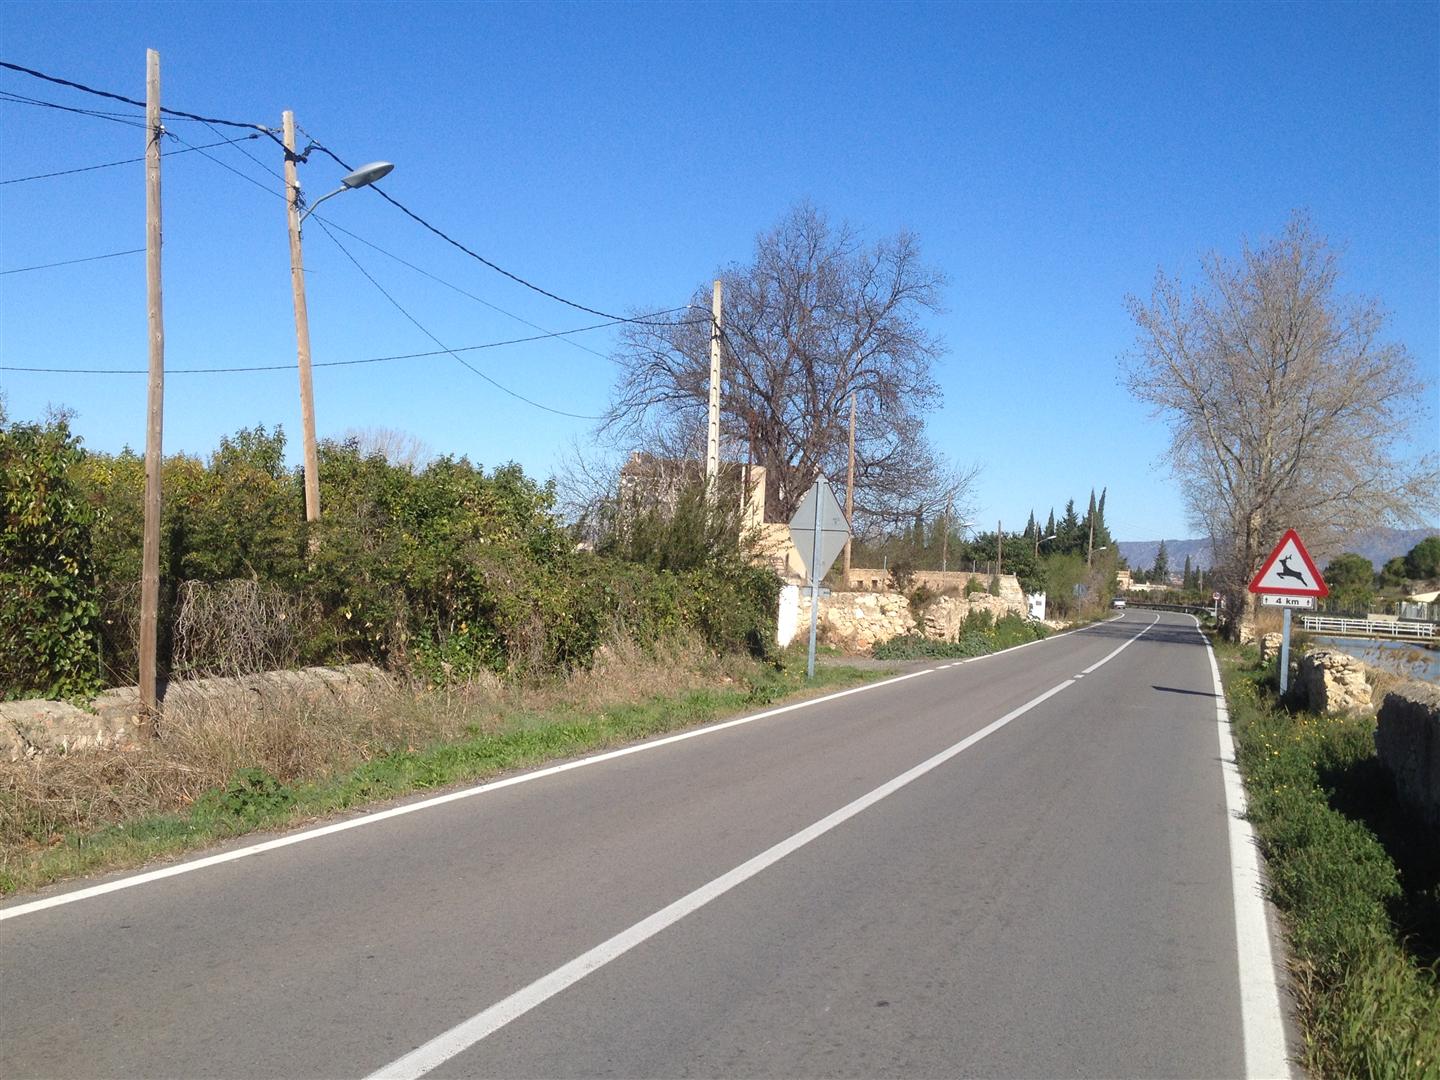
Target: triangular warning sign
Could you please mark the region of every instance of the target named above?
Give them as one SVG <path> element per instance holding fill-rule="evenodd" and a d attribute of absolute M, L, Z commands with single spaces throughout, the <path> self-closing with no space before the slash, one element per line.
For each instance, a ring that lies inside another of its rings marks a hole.
<path fill-rule="evenodd" d="M 1248 586 L 1250 592 L 1259 594 L 1325 597 L 1329 594 L 1328 588 L 1295 530 L 1288 529 Z"/>

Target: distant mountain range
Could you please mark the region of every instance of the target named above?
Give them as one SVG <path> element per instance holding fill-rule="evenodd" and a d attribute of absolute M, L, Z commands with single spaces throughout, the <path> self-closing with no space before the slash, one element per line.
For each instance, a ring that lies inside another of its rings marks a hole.
<path fill-rule="evenodd" d="M 1370 560 L 1377 571 L 1390 559 L 1407 554 L 1416 544 L 1430 536 L 1440 535 L 1440 530 L 1429 528 L 1407 530 L 1372 528 L 1353 533 L 1338 547 L 1337 552 L 1354 552 Z M 1168 539 L 1164 540 L 1171 571 L 1181 571 L 1188 554 L 1194 568 L 1209 569 L 1213 561 L 1208 539 Z M 1133 569 L 1147 569 L 1152 568 L 1161 540 L 1143 541 L 1116 541 L 1119 552 Z"/>

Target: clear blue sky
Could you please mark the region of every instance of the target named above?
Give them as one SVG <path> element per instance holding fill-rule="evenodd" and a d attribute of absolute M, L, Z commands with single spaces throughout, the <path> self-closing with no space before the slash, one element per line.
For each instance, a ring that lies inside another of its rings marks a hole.
<path fill-rule="evenodd" d="M 1347 290 L 1381 297 L 1426 381 L 1431 418 L 1413 446 L 1434 451 L 1440 362 L 1440 8 L 1435 3 L 1166 5 L 25 3 L 0 6 L 0 58 L 143 99 L 146 47 L 160 50 L 165 105 L 203 115 L 278 125 L 282 109 L 352 164 L 383 157 L 398 163 L 387 190 L 483 255 L 553 291 L 606 311 L 671 308 L 752 249 L 754 236 L 803 198 L 876 238 L 908 226 L 949 279 L 945 313 L 932 321 L 949 348 L 937 371 L 946 403 L 930 420 L 934 440 L 954 461 L 984 466 L 973 501 L 983 528 L 1012 527 L 1106 485 L 1112 530 L 1127 541 L 1193 534 L 1161 460 L 1167 435 L 1120 387 L 1117 359 L 1134 341 L 1123 298 L 1148 292 L 1157 267 L 1193 279 L 1201 254 L 1277 232 L 1298 207 L 1343 251 Z M 193 152 L 167 159 L 164 167 L 166 360 L 169 368 L 294 363 L 286 232 L 279 181 L 232 147 L 207 150 L 260 187 Z M 532 409 L 443 357 L 317 370 L 317 417 L 321 437 L 364 425 L 408 430 L 435 449 L 548 476 L 574 444 L 589 446 L 591 424 Z M 147 345 L 143 255 L 0 277 L 0 364 L 143 369 Z M 143 167 L 131 165 L 0 187 L 0 270 L 144 247 Z M 313 224 L 305 245 L 315 360 L 324 362 L 434 349 Z M 298 383 L 292 369 L 245 375 L 171 375 L 166 388 L 165 449 L 205 454 L 239 426 L 283 424 L 298 460 Z M 501 308 L 551 330 L 595 321 L 517 286 L 430 237 L 369 191 L 327 202 L 324 216 Z M 144 132 L 131 126 L 0 100 L 0 180 L 140 156 Z M 144 444 L 145 378 L 133 375 L 0 374 L 10 416 L 37 419 L 50 404 L 72 408 L 86 445 L 105 451 Z M 604 357 L 558 340 L 463 354 L 516 393 L 572 413 L 600 413 L 615 375 Z M 536 333 L 529 327 L 347 240 L 364 266 L 444 344 L 456 348 Z M 0 91 L 88 108 L 134 110 L 0 70 Z M 342 170 L 317 155 L 301 172 L 311 198 L 335 187 Z M 195 145 L 236 134 L 175 121 L 169 128 Z M 278 149 L 263 138 L 242 145 L 276 171 Z M 605 355 L 615 339 L 602 330 L 573 339 Z"/>

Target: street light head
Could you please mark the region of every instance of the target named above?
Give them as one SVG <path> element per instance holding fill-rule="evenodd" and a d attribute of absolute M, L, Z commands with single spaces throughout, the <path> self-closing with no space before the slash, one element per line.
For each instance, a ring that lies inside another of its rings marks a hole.
<path fill-rule="evenodd" d="M 390 173 L 394 167 L 392 163 L 380 161 L 367 164 L 351 172 L 341 180 L 341 184 L 346 188 L 352 189 L 367 186 L 377 181 Z"/>

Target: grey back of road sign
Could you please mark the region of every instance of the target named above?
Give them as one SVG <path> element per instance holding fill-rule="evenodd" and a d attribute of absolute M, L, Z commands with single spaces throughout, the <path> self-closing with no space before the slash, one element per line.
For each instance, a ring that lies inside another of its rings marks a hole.
<path fill-rule="evenodd" d="M 805 566 L 807 577 L 822 578 L 843 549 L 850 536 L 850 529 L 839 503 L 828 481 L 822 475 L 809 490 L 789 523 L 790 536 Z M 817 499 L 819 503 L 820 546 L 818 569 L 810 566 L 814 550 Z"/>

